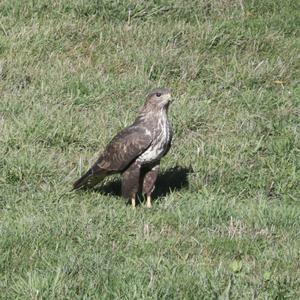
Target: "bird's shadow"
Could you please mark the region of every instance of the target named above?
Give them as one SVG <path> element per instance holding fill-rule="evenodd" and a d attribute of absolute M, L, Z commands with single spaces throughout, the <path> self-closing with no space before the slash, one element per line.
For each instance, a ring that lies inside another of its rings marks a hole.
<path fill-rule="evenodd" d="M 189 184 L 188 180 L 188 176 L 192 171 L 191 167 L 187 168 L 187 167 L 176 166 L 166 170 L 159 174 L 155 186 L 155 188 L 152 194 L 152 199 L 156 200 L 167 195 L 168 194 L 173 191 L 180 190 L 188 186 Z M 121 197 L 122 193 L 121 192 L 121 178 L 116 178 L 118 179 L 108 182 L 94 190 L 105 195 L 117 196 Z"/>

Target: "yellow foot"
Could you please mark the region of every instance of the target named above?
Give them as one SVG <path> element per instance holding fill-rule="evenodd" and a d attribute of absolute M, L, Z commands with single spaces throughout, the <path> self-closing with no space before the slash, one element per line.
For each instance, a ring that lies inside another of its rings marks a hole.
<path fill-rule="evenodd" d="M 149 196 L 151 195 L 147 196 L 147 200 L 146 205 L 147 208 L 151 208 L 152 207 L 151 202 L 151 196 Z"/>
<path fill-rule="evenodd" d="M 136 205 L 136 201 L 134 196 L 131 200 L 132 208 L 135 209 Z"/>

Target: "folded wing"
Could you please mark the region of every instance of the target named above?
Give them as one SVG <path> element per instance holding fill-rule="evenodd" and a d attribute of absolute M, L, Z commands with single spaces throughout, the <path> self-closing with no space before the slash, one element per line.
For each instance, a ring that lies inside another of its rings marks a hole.
<path fill-rule="evenodd" d="M 122 172 L 128 168 L 132 162 L 133 162 L 145 151 L 146 151 L 151 144 L 152 140 L 150 133 L 146 128 L 139 126 L 131 126 L 126 128 L 114 137 L 110 143 L 108 144 L 103 153 L 91 168 L 79 179 L 73 184 L 73 189 L 80 189 L 92 187 L 97 184 L 108 175 L 115 173 Z"/>

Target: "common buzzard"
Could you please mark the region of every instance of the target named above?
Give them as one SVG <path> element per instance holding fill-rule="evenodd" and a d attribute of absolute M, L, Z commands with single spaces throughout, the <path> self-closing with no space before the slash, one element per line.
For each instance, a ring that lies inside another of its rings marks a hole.
<path fill-rule="evenodd" d="M 106 147 L 103 152 L 93 166 L 86 173 L 72 185 L 75 190 L 89 188 L 97 184 L 107 176 L 112 174 L 121 173 L 122 177 L 122 197 L 130 199 L 133 207 L 136 205 L 136 193 L 140 192 L 147 197 L 146 207 L 151 207 L 151 196 L 158 175 L 160 160 L 170 149 L 172 137 L 172 132 L 170 124 L 167 117 L 168 109 L 171 99 L 170 89 L 160 88 L 152 91 L 147 95 L 145 103 L 134 123 L 117 134 Z"/>

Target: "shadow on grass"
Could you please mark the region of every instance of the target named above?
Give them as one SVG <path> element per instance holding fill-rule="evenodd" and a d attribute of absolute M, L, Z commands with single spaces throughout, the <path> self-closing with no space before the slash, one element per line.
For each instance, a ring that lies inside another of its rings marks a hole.
<path fill-rule="evenodd" d="M 156 182 L 155 189 L 153 192 L 152 197 L 153 200 L 156 200 L 167 195 L 172 191 L 180 190 L 188 186 L 188 175 L 192 170 L 190 166 L 190 168 L 178 166 L 170 168 L 163 172 L 159 174 L 158 178 Z M 121 179 L 116 179 L 116 180 L 109 182 L 106 184 L 95 189 L 98 192 L 106 195 L 117 196 L 121 197 Z"/>

